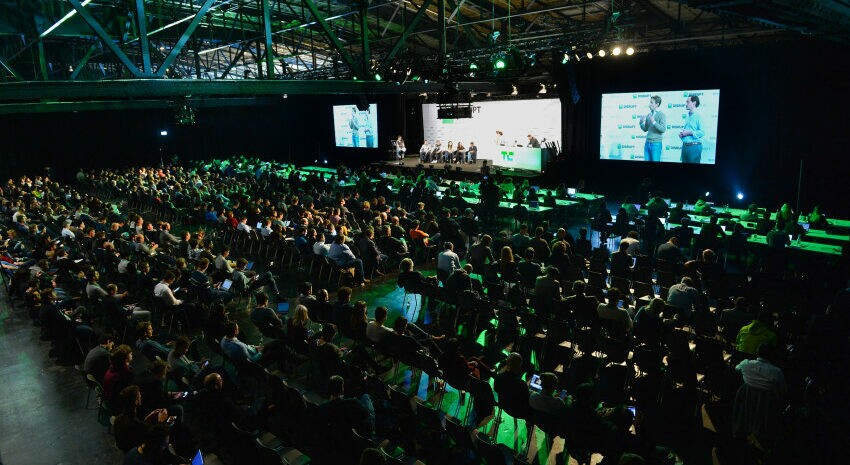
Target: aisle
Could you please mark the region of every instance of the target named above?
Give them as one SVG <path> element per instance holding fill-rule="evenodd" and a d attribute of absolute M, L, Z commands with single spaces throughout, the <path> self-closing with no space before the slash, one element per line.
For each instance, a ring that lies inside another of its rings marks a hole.
<path fill-rule="evenodd" d="M 23 308 L 10 305 L 4 290 L 0 289 L 0 377 L 3 381 L 3 394 L 0 398 L 0 456 L 5 465 L 71 464 L 76 465 L 96 464 L 104 465 L 121 463 L 122 455 L 114 444 L 114 440 L 105 427 L 97 422 L 96 401 L 93 394 L 89 410 L 85 408 L 87 388 L 74 366 L 60 366 L 48 355 L 50 343 L 39 339 L 40 329 L 35 327 Z"/>

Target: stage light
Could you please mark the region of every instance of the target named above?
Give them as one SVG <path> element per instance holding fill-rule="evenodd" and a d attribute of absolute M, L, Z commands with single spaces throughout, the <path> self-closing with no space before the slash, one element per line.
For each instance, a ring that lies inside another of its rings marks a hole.
<path fill-rule="evenodd" d="M 326 159 L 322 161 L 325 163 L 323 164 L 328 164 L 328 160 Z"/>
<path fill-rule="evenodd" d="M 630 56 L 634 54 L 635 52 L 634 48 L 630 46 L 631 47 L 627 47 L 626 52 L 627 55 Z"/>
<path fill-rule="evenodd" d="M 494 69 L 500 70 L 505 68 L 506 67 L 506 63 L 504 59 L 502 58 L 498 58 L 494 63 L 493 65 Z"/>
<path fill-rule="evenodd" d="M 604 49 L 600 49 L 598 52 L 598 56 L 601 57 L 605 57 L 606 55 L 606 53 Z"/>
<path fill-rule="evenodd" d="M 708 191 L 705 192 L 705 197 L 709 197 L 710 196 L 710 192 Z"/>
<path fill-rule="evenodd" d="M 569 54 L 565 52 L 561 61 L 562 64 L 566 64 L 568 63 L 570 59 L 570 55 Z"/>
<path fill-rule="evenodd" d="M 161 130 L 160 132 L 160 136 L 166 136 L 168 135 L 168 131 L 166 130 Z"/>
<path fill-rule="evenodd" d="M 380 81 L 382 80 L 382 76 L 378 73 L 375 73 L 374 78 L 376 81 Z"/>
<path fill-rule="evenodd" d="M 512 85 L 512 90 L 511 95 L 518 95 L 518 90 L 516 86 L 514 85 Z"/>
<path fill-rule="evenodd" d="M 737 199 L 739 200 L 743 200 L 744 196 L 744 194 L 740 192 L 737 195 Z"/>
<path fill-rule="evenodd" d="M 547 93 L 547 89 L 545 85 L 546 84 L 541 83 L 541 87 L 539 91 L 538 90 L 538 94 L 545 94 Z"/>
<path fill-rule="evenodd" d="M 593 54 L 590 52 L 588 52 L 587 51 L 586 56 L 588 59 L 592 59 L 593 58 Z"/>
<path fill-rule="evenodd" d="M 619 56 L 621 53 L 621 48 L 618 46 L 613 48 L 612 53 L 615 56 Z"/>
<path fill-rule="evenodd" d="M 473 62 L 469 64 L 469 69 L 472 70 L 476 70 L 478 69 L 478 65 L 475 63 Z"/>

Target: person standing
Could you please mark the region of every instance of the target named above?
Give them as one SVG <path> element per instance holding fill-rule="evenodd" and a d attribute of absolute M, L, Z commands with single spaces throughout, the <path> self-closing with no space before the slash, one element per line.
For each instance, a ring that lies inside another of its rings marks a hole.
<path fill-rule="evenodd" d="M 681 162 L 686 163 L 700 163 L 701 159 L 702 145 L 702 139 L 705 134 L 703 128 L 701 116 L 695 111 L 700 105 L 699 97 L 695 95 L 688 96 L 685 103 L 688 114 L 683 128 L 679 135 L 682 142 Z"/>
<path fill-rule="evenodd" d="M 527 134 L 528 142 L 527 147 L 534 148 L 538 148 L 542 147 L 538 139 L 531 134 Z"/>
<path fill-rule="evenodd" d="M 359 147 L 360 132 L 360 127 L 357 116 L 357 107 L 352 107 L 351 111 L 351 115 L 349 120 L 348 125 L 351 132 L 353 147 Z"/>
<path fill-rule="evenodd" d="M 666 116 L 658 109 L 662 101 L 661 96 L 655 95 L 650 97 L 649 107 L 650 111 L 646 116 L 641 116 L 640 121 L 640 128 L 647 133 L 644 149 L 644 153 L 645 161 L 660 162 L 662 147 L 662 142 L 663 134 L 666 130 Z"/>

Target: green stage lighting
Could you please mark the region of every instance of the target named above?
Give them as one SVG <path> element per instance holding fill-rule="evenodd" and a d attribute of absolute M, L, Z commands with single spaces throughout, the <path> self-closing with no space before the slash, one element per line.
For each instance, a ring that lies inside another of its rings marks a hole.
<path fill-rule="evenodd" d="M 472 70 L 476 70 L 478 69 L 478 65 L 474 62 L 469 64 L 469 69 Z"/>
<path fill-rule="evenodd" d="M 495 61 L 493 65 L 494 69 L 500 70 L 505 68 L 506 67 L 506 63 L 504 59 L 500 58 Z"/>
<path fill-rule="evenodd" d="M 376 81 L 380 81 L 382 80 L 382 76 L 378 73 L 377 72 L 374 76 L 374 77 Z"/>

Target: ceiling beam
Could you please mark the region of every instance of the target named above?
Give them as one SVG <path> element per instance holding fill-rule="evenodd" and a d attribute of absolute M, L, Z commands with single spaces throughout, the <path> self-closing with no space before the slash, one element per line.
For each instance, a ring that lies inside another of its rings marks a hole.
<path fill-rule="evenodd" d="M 84 6 L 82 6 L 79 0 L 69 0 L 72 6 L 101 40 L 112 52 L 116 57 L 124 66 L 128 70 L 136 77 L 143 77 L 143 74 L 129 58 L 117 45 L 98 22 Z"/>
<path fill-rule="evenodd" d="M 354 73 L 365 77 L 365 71 L 353 61 L 350 55 L 341 43 L 336 35 L 318 9 L 312 0 L 302 0 L 307 7 L 313 17 L 322 30 L 324 34 L 334 47 L 350 70 Z"/>
<path fill-rule="evenodd" d="M 424 15 L 432 0 L 424 0 L 421 6 L 414 16 L 405 28 L 388 55 L 387 54 L 386 60 L 392 60 L 399 52 L 404 45 L 407 38 L 416 27 Z"/>
<path fill-rule="evenodd" d="M 189 25 L 158 69 L 156 73 L 156 77 L 163 77 L 166 71 L 176 59 L 180 52 L 203 19 L 205 15 L 212 5 L 215 0 L 205 0 L 205 1 Z"/>

